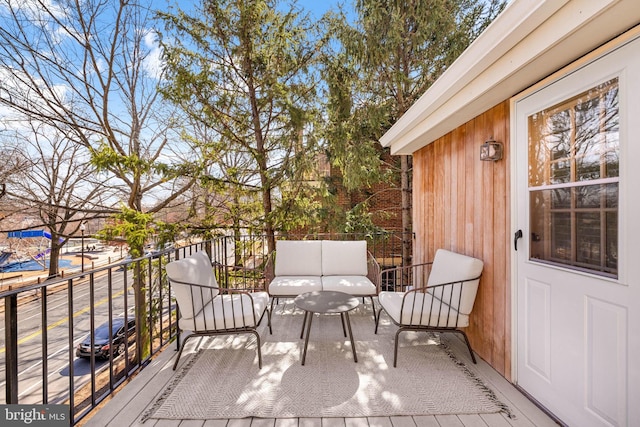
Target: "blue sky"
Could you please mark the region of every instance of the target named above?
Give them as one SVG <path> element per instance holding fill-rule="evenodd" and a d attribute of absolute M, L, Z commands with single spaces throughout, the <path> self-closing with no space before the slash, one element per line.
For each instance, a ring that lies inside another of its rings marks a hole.
<path fill-rule="evenodd" d="M 353 0 L 298 0 L 297 4 L 309 12 L 316 17 L 319 18 L 326 12 L 332 8 L 337 9 L 338 4 L 344 4 L 346 9 L 350 12 L 353 8 Z"/>
<path fill-rule="evenodd" d="M 315 15 L 317 17 L 321 16 L 332 7 L 337 7 L 338 1 L 336 0 L 298 0 L 298 4 L 308 11 Z"/>

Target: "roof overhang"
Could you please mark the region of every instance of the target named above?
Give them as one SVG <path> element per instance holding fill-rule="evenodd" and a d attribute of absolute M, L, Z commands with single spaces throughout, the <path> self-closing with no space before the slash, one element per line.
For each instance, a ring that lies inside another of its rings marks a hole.
<path fill-rule="evenodd" d="M 513 0 L 489 26 L 418 100 L 380 139 L 381 145 L 391 148 L 391 154 L 411 154 L 491 108 L 539 81 L 636 25 L 640 22 L 640 1 L 636 0 Z"/>

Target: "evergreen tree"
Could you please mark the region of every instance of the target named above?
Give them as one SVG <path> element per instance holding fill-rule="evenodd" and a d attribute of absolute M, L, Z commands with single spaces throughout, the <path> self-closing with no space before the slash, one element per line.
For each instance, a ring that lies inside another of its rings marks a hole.
<path fill-rule="evenodd" d="M 411 238 L 411 157 L 403 156 L 386 165 L 382 164 L 385 158 L 378 140 L 410 107 L 500 12 L 506 2 L 498 0 L 355 0 L 356 19 L 351 25 L 342 14 L 334 17 L 331 33 L 336 35 L 336 43 L 328 44 L 330 48 L 325 55 L 325 75 L 327 79 L 329 125 L 326 132 L 328 147 L 332 163 L 340 168 L 344 177 L 344 186 L 351 191 L 368 187 L 381 180 L 393 183 L 402 193 L 403 262 L 410 263 Z"/>
<path fill-rule="evenodd" d="M 160 14 L 166 25 L 166 32 L 163 36 L 164 53 L 168 82 L 163 88 L 164 95 L 187 111 L 193 119 L 215 132 L 217 144 L 222 144 L 227 152 L 233 152 L 234 162 L 224 161 L 225 156 L 218 156 L 218 179 L 226 181 L 228 190 L 235 195 L 236 209 L 241 204 L 259 200 L 261 209 L 257 216 L 244 219 L 252 225 L 263 224 L 263 231 L 268 237 L 268 250 L 275 249 L 275 232 L 291 226 L 294 221 L 304 220 L 312 210 L 314 187 L 307 184 L 315 163 L 316 145 L 311 135 L 317 117 L 315 65 L 322 40 L 318 39 L 319 26 L 294 8 L 283 12 L 276 0 L 205 0 L 200 7 L 189 13 L 182 11 Z M 245 215 L 252 210 L 242 209 Z"/>

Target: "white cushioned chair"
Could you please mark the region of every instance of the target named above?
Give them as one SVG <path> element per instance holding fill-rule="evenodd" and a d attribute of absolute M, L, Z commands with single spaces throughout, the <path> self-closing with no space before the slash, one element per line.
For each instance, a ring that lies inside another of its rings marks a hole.
<path fill-rule="evenodd" d="M 267 312 L 268 324 L 271 333 L 270 313 L 268 309 L 269 297 L 266 292 L 249 292 L 242 290 L 219 288 L 215 276 L 210 259 L 206 252 L 200 251 L 188 257 L 168 263 L 165 268 L 170 283 L 175 295 L 179 311 L 178 330 L 192 332 L 182 341 L 173 369 L 175 370 L 187 341 L 190 337 L 229 334 L 250 333 L 256 336 L 259 367 L 262 368 L 260 336 L 256 329 Z"/>
<path fill-rule="evenodd" d="M 461 328 L 469 325 L 469 316 L 473 308 L 484 263 L 481 260 L 442 249 L 438 249 L 433 262 L 385 270 L 381 273 L 388 277 L 396 277 L 400 282 L 400 289 L 410 286 L 407 291 L 382 291 L 378 296 L 380 307 L 377 317 L 375 333 L 377 333 L 381 313 L 384 311 L 398 327 L 395 337 L 394 352 L 394 367 L 396 366 L 398 349 L 398 340 L 401 332 L 409 330 L 419 331 L 452 332 L 462 334 L 474 364 L 476 360 L 466 334 Z"/>

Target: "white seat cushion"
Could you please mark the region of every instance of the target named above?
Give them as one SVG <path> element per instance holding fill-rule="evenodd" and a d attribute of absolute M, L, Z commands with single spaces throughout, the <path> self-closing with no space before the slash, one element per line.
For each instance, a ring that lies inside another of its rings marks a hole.
<path fill-rule="evenodd" d="M 464 255 L 442 249 L 438 249 L 434 258 L 427 285 L 430 286 L 458 281 L 459 282 L 472 279 L 479 277 L 483 269 L 483 261 Z M 461 287 L 459 283 L 452 288 L 445 286 L 433 294 L 444 302 L 451 305 L 462 313 L 468 315 L 472 311 L 478 288 L 479 282 L 479 278 L 470 282 L 464 282 Z M 459 294 L 462 289 L 462 295 Z"/>
<path fill-rule="evenodd" d="M 367 276 L 367 245 L 366 241 L 336 241 L 322 240 L 322 275 L 327 276 L 335 275 L 340 276 Z"/>
<path fill-rule="evenodd" d="M 303 293 L 322 290 L 322 284 L 320 276 L 276 276 L 269 285 L 269 294 L 273 296 L 296 296 Z"/>
<path fill-rule="evenodd" d="M 377 290 L 375 285 L 365 276 L 322 276 L 322 289 L 326 291 L 340 291 L 355 296 L 362 296 L 375 295 Z"/>
<path fill-rule="evenodd" d="M 469 316 L 464 314 L 460 314 L 453 308 L 428 294 L 417 292 L 411 292 L 407 294 L 407 298 L 403 300 L 405 292 L 388 292 L 384 291 L 379 294 L 378 298 L 380 304 L 391 318 L 397 323 L 401 325 L 406 325 L 440 327 L 465 327 L 469 325 Z"/>
<path fill-rule="evenodd" d="M 299 241 L 277 240 L 276 245 L 275 272 L 275 276 L 319 276 L 322 274 L 321 251 L 321 241 Z"/>
<path fill-rule="evenodd" d="M 170 282 L 180 309 L 181 315 L 187 318 L 193 317 L 193 314 L 201 310 L 202 306 L 207 303 L 214 296 L 218 295 L 217 283 L 208 255 L 204 252 L 197 252 L 197 253 L 179 260 L 168 263 L 165 267 L 168 278 Z M 177 281 L 204 286 L 215 289 L 206 290 L 198 287 L 193 287 L 175 282 Z M 198 291 L 192 294 L 192 289 Z"/>
<path fill-rule="evenodd" d="M 184 330 L 197 331 L 206 331 L 221 330 L 248 327 L 255 327 L 259 321 L 269 302 L 269 295 L 265 292 L 250 293 L 251 297 L 246 294 L 229 294 L 219 295 L 210 302 L 204 306 L 200 312 L 196 314 L 195 318 L 186 318 L 184 315 L 179 321 L 179 327 Z"/>

